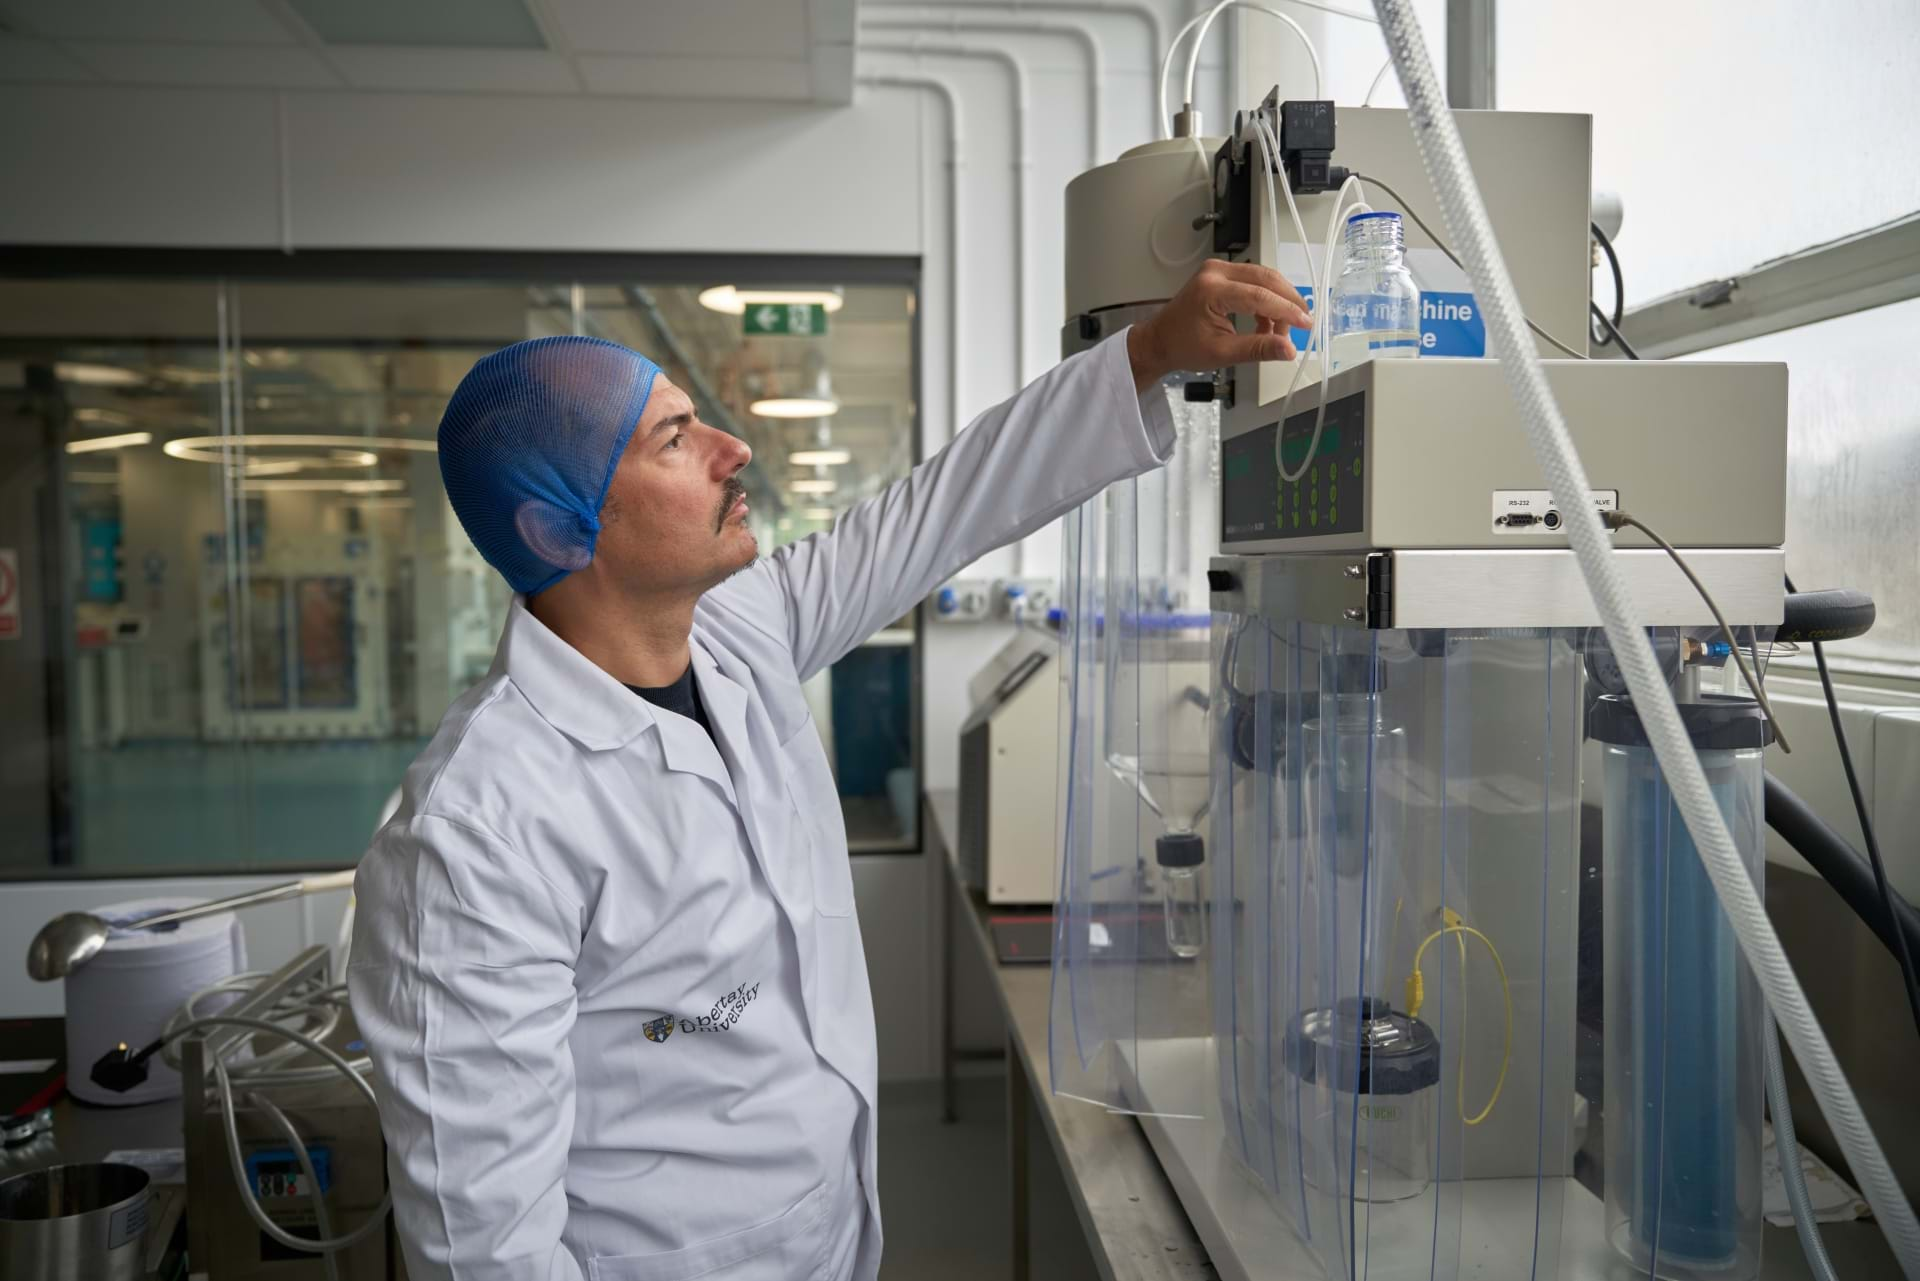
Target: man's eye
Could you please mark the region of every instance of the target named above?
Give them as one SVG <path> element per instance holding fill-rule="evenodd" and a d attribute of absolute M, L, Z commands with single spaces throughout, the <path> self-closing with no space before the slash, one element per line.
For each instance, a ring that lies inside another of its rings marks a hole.
<path fill-rule="evenodd" d="M 684 433 L 676 433 L 669 441 L 664 448 L 669 450 L 678 448 L 685 439 Z"/>

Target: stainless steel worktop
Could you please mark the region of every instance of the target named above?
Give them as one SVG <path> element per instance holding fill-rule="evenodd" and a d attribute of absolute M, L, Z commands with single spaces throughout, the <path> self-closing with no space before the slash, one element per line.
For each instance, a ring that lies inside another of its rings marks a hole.
<path fill-rule="evenodd" d="M 1041 965 L 999 965 L 987 927 L 985 902 L 961 885 L 950 855 L 957 835 L 957 793 L 936 790 L 927 794 L 932 829 L 947 884 L 963 908 L 954 915 L 963 923 L 949 947 L 978 949 L 991 973 L 1008 1032 L 1009 1076 L 1017 1076 L 1016 1098 L 1030 1096 L 1057 1161 L 1093 1257 L 1103 1277 L 1118 1281 L 1187 1281 L 1216 1276 L 1193 1227 L 1138 1123 L 1130 1116 L 1112 1113 L 1084 1101 L 1053 1097 L 1048 1087 L 1048 1029 L 1051 968 Z"/>

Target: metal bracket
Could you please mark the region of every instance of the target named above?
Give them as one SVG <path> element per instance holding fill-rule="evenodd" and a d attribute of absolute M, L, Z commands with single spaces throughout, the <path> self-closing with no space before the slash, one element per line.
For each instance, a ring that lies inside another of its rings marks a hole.
<path fill-rule="evenodd" d="M 1704 310 L 1724 305 L 1730 302 L 1739 284 L 1738 280 L 1730 278 L 1711 282 L 1695 290 L 1688 298 L 1690 305 Z"/>

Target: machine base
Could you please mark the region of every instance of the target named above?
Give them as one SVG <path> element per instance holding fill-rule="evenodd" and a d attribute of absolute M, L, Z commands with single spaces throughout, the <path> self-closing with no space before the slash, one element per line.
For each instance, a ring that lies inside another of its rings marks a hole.
<path fill-rule="evenodd" d="M 1228 1281 L 1328 1281 L 1320 1265 L 1280 1215 L 1269 1195 L 1227 1149 L 1212 1094 L 1217 1076 L 1210 1037 L 1142 1043 L 1139 1049 L 1141 1070 L 1129 1072 L 1128 1094 L 1141 1102 L 1141 1125 L 1220 1276 Z M 1558 1281 L 1618 1281 L 1641 1275 L 1605 1243 L 1603 1203 L 1570 1177 L 1545 1181 L 1522 1178 L 1470 1180 L 1458 1185 L 1462 1193 L 1459 1277 L 1499 1281 L 1553 1275 L 1552 1259 L 1559 1257 Z M 1365 1272 L 1368 1281 L 1425 1281 L 1435 1275 L 1429 1249 L 1396 1251 L 1390 1245 L 1403 1234 L 1429 1243 L 1433 1235 L 1433 1209 L 1428 1197 L 1403 1202 L 1356 1206 L 1356 1214 L 1368 1215 L 1362 1230 L 1375 1246 Z M 1417 1270 L 1382 1266 L 1387 1257 L 1418 1257 Z M 1535 1214 L 1546 1220 L 1535 1260 Z M 1156 1086 L 1152 1097 L 1137 1087 L 1142 1079 Z"/>

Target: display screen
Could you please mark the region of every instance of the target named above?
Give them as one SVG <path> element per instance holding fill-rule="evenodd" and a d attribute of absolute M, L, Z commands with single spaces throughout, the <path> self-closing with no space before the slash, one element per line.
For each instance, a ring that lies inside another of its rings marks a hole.
<path fill-rule="evenodd" d="M 1267 424 L 1222 443 L 1222 545 L 1359 532 L 1364 528 L 1363 478 L 1366 392 L 1357 392 L 1329 403 L 1315 456 L 1297 481 L 1282 485 L 1274 456 L 1274 434 L 1282 428 L 1278 422 Z M 1312 439 L 1318 406 L 1313 404 L 1286 420 L 1281 448 L 1287 469 L 1298 468 Z"/>

